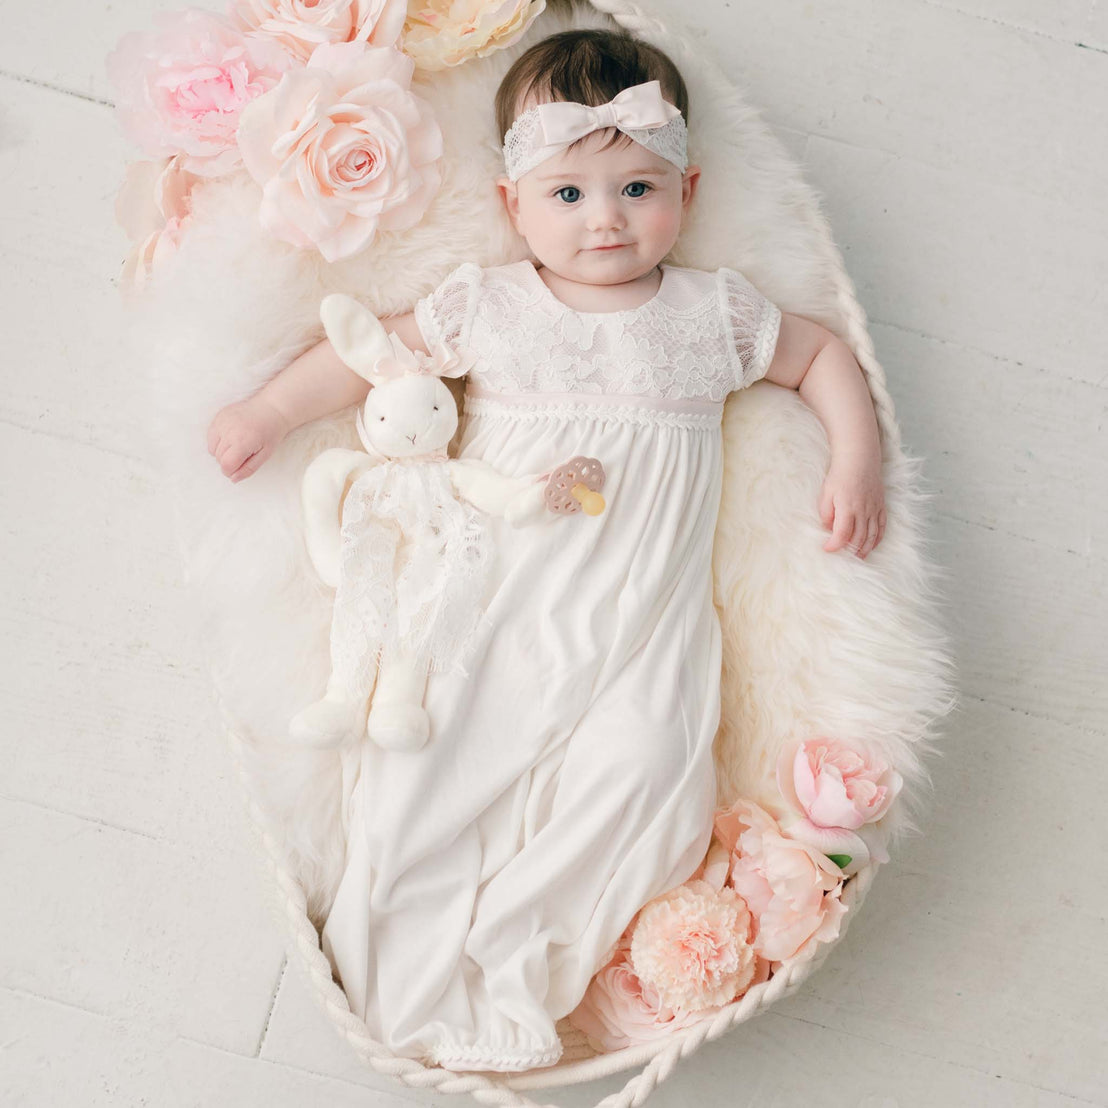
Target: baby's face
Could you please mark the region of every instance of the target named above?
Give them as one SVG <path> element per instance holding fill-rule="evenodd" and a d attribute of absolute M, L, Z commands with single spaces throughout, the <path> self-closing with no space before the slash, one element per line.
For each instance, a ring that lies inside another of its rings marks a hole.
<path fill-rule="evenodd" d="M 649 272 L 673 247 L 696 186 L 699 168 L 691 165 L 683 175 L 675 165 L 626 137 L 604 150 L 614 131 L 604 130 L 590 133 L 577 147 L 564 150 L 522 175 L 514 185 L 506 177 L 498 180 L 508 213 L 539 262 L 563 278 L 585 284 L 609 285 L 630 281 Z"/>

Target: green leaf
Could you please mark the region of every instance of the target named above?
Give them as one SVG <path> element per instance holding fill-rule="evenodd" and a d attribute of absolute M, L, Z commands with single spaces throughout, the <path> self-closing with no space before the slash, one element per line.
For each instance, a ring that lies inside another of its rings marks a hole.
<path fill-rule="evenodd" d="M 852 860 L 852 856 L 844 854 L 828 854 L 826 856 L 841 868 L 845 868 Z"/>

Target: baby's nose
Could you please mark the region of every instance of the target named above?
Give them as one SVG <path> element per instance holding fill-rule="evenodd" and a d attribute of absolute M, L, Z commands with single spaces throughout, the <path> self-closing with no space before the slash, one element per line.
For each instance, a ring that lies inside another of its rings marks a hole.
<path fill-rule="evenodd" d="M 607 229 L 618 229 L 624 225 L 624 219 L 622 211 L 618 203 L 612 200 L 604 199 L 598 199 L 590 207 L 588 215 L 588 225 L 590 230 L 599 231 Z"/>

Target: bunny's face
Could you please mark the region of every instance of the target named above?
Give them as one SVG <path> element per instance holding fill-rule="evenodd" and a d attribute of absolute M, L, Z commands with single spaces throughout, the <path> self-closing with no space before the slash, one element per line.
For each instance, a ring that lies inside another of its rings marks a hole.
<path fill-rule="evenodd" d="M 422 374 L 380 381 L 369 392 L 363 410 L 364 429 L 369 442 L 383 455 L 400 458 L 428 453 L 447 446 L 457 429 L 458 419 L 456 403 L 450 391 L 439 377 Z"/>

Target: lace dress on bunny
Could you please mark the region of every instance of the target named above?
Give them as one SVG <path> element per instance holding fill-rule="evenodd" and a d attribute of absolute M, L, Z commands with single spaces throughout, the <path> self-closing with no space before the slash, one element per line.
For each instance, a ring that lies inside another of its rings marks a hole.
<path fill-rule="evenodd" d="M 430 670 L 453 669 L 464 675 L 467 642 L 482 615 L 478 604 L 490 561 L 489 543 L 482 513 L 455 495 L 444 461 L 382 460 L 357 475 L 346 497 L 341 526 L 342 560 L 332 619 L 331 655 L 335 681 L 358 700 L 368 698 L 379 659 L 401 650 L 421 660 Z M 364 446 L 373 447 L 362 431 Z"/>
<path fill-rule="evenodd" d="M 722 409 L 727 396 L 764 376 L 776 345 L 781 312 L 739 273 L 666 267 L 654 298 L 629 310 L 595 313 L 574 311 L 557 299 L 530 261 L 489 268 L 464 263 L 415 308 L 427 344 L 444 339 L 479 357 L 468 377 L 459 457 L 480 457 L 507 474 L 541 474 L 579 453 L 600 459 L 607 470 L 602 514 L 552 515 L 519 530 L 491 517 L 492 567 L 482 600 L 487 614 L 469 654 L 469 676 L 434 671 L 425 698 L 433 739 L 415 752 L 391 752 L 365 742 L 351 755 L 347 866 L 323 933 L 323 946 L 354 1010 L 390 1051 L 459 1070 L 523 1070 L 555 1063 L 562 1052 L 554 1023 L 573 1009 L 635 912 L 648 900 L 689 878 L 707 850 L 715 801 L 713 743 L 720 717 L 721 633 L 713 599 L 711 557 L 722 484 Z"/>

